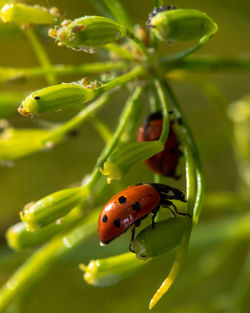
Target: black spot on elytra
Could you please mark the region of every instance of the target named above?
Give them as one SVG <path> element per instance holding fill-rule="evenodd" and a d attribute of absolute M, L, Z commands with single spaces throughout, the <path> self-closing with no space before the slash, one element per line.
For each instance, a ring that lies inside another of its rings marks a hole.
<path fill-rule="evenodd" d="M 115 227 L 119 228 L 120 226 L 120 219 L 116 219 L 116 221 L 115 219 L 113 223 Z"/>
<path fill-rule="evenodd" d="M 169 152 L 170 154 L 175 155 L 176 154 L 176 150 L 174 149 L 170 149 Z"/>
<path fill-rule="evenodd" d="M 121 198 L 120 196 L 118 200 L 120 204 L 122 204 L 126 203 L 127 198 L 123 196 L 121 196 Z"/>
<path fill-rule="evenodd" d="M 40 100 L 40 97 L 39 96 L 35 96 L 34 99 L 36 100 Z"/>
<path fill-rule="evenodd" d="M 105 223 L 107 222 L 108 218 L 109 217 L 105 214 L 102 219 L 102 222 Z"/>
<path fill-rule="evenodd" d="M 134 210 L 137 212 L 139 212 L 141 208 L 140 203 L 138 202 L 136 202 L 132 204 L 133 211 Z"/>

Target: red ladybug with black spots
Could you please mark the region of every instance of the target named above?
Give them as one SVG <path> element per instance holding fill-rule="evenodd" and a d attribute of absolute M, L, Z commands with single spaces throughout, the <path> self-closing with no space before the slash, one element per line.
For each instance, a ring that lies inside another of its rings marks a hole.
<path fill-rule="evenodd" d="M 99 217 L 98 226 L 98 233 L 100 241 L 103 245 L 108 243 L 120 235 L 132 225 L 132 235 L 131 242 L 133 241 L 135 233 L 135 227 L 140 225 L 141 220 L 145 218 L 150 213 L 152 213 L 152 228 L 155 224 L 154 220 L 160 206 L 167 207 L 175 217 L 175 213 L 183 215 L 189 215 L 186 213 L 179 212 L 176 207 L 171 201 L 172 199 L 179 200 L 183 202 L 186 202 L 184 194 L 179 190 L 168 185 L 158 184 L 141 183 L 141 184 L 132 185 L 124 189 L 112 197 L 105 205 Z"/>
<path fill-rule="evenodd" d="M 176 174 L 176 170 L 180 156 L 183 155 L 179 148 L 179 144 L 180 144 L 174 129 L 174 122 L 170 121 L 169 131 L 169 135 L 167 140 L 165 144 L 164 150 L 156 154 L 150 158 L 144 161 L 147 166 L 153 171 L 157 173 L 162 175 L 167 176 L 178 179 L 180 176 Z M 151 141 L 158 140 L 160 137 L 163 125 L 163 121 L 161 112 L 152 113 L 140 128 L 138 132 L 137 139 L 138 142 Z"/>

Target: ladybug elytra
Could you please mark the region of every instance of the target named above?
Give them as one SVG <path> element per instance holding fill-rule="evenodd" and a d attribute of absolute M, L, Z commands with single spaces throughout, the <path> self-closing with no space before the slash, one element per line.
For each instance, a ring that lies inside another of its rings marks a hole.
<path fill-rule="evenodd" d="M 173 126 L 174 122 L 170 120 L 169 133 L 168 138 L 165 144 L 164 150 L 156 154 L 150 158 L 144 161 L 147 166 L 156 173 L 178 179 L 180 176 L 176 175 L 176 170 L 180 156 L 183 154 L 179 149 L 179 142 L 175 131 Z M 138 132 L 137 139 L 138 142 L 151 141 L 158 140 L 161 135 L 163 125 L 163 121 L 161 112 L 152 113 L 140 128 Z"/>
<path fill-rule="evenodd" d="M 179 190 L 168 185 L 158 184 L 141 183 L 141 184 L 132 185 L 124 189 L 112 197 L 105 205 L 99 217 L 98 226 L 98 233 L 100 241 L 103 245 L 108 243 L 120 235 L 132 225 L 132 235 L 131 242 L 133 241 L 135 233 L 135 227 L 140 225 L 141 220 L 145 218 L 148 214 L 152 212 L 152 226 L 154 229 L 154 220 L 160 206 L 167 207 L 175 217 L 175 213 L 183 215 L 189 215 L 186 213 L 179 212 L 174 204 L 170 200 L 174 199 L 186 202 L 184 194 Z M 170 207 L 171 207 L 175 210 L 173 211 Z"/>

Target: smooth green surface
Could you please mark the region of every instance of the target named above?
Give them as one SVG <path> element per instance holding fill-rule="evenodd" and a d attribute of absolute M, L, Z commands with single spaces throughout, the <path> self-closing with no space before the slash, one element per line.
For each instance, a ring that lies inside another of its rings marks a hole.
<path fill-rule="evenodd" d="M 187 118 L 200 151 L 205 174 L 207 198 L 197 229 L 206 224 L 206 234 L 201 234 L 196 247 L 190 250 L 182 271 L 175 284 L 167 295 L 153 311 L 157 313 L 174 312 L 198 312 L 229 312 L 233 307 L 233 292 L 242 271 L 249 243 L 241 238 L 236 245 L 231 242 L 235 235 L 229 238 L 227 252 L 218 245 L 220 241 L 219 233 L 224 230 L 219 223 L 228 217 L 241 216 L 243 211 L 249 210 L 248 200 L 242 200 L 238 193 L 240 184 L 237 163 L 234 152 L 234 143 L 228 140 L 222 126 L 223 120 L 213 106 L 203 96 L 198 88 L 186 83 L 174 83 L 173 86 Z M 78 268 L 79 263 L 87 263 L 92 259 L 107 257 L 128 251 L 130 236 L 128 232 L 106 247 L 100 247 L 96 235 L 87 242 L 54 266 L 28 295 L 24 304 L 19 304 L 24 313 L 57 313 L 76 313 L 80 311 L 105 312 L 112 310 L 121 313 L 130 311 L 142 313 L 147 312 L 148 301 L 166 274 L 172 263 L 174 254 L 164 255 L 145 266 L 143 270 L 116 285 L 104 288 L 91 287 L 84 283 Z M 26 203 L 66 187 L 71 187 L 80 181 L 84 174 L 89 174 L 103 146 L 103 141 L 87 123 L 80 130 L 77 137 L 73 137 L 50 151 L 28 156 L 17 161 L 12 168 L 0 167 L 0 197 L 1 201 L 0 214 L 1 246 L 6 245 L 4 234 L 7 228 L 18 221 L 18 213 Z M 174 3 L 177 7 L 198 9 L 205 12 L 218 23 L 220 30 L 206 46 L 197 54 L 212 54 L 230 58 L 250 52 L 249 2 L 241 0 L 206 1 L 208 2 L 176 0 Z M 229 70 L 225 73 L 220 72 L 217 59 L 202 66 L 206 69 L 213 65 L 217 68 L 206 76 L 217 84 L 226 94 L 230 102 L 249 92 L 250 76 L 247 71 Z M 1 41 L 1 66 L 12 67 L 31 67 L 39 65 L 23 36 L 15 37 L 15 41 Z M 56 46 L 53 40 L 42 40 L 43 44 L 49 54 L 53 64 L 82 64 L 101 60 L 97 55 L 87 55 Z M 101 205 L 107 201 L 111 195 L 130 184 L 144 181 L 153 182 L 153 174 L 142 164 L 127 174 L 121 182 L 113 182 L 99 200 Z M 130 91 L 125 90 L 113 100 L 110 106 L 101 110 L 98 116 L 103 118 L 110 128 L 114 129 L 117 124 L 117 118 Z M 76 19 L 80 15 L 96 13 L 86 1 L 55 1 L 49 4 L 61 6 L 61 12 L 67 12 L 67 17 Z M 152 1 L 122 1 L 135 22 L 144 25 L 152 8 Z M 7 84 L 0 88 L 11 93 L 17 90 L 26 94 L 47 86 L 44 79 L 34 77 L 26 84 Z M 60 122 L 67 120 L 79 111 L 73 110 L 44 115 L 45 120 Z M 16 263 L 8 262 L 7 266 L 0 266 L 0 279 L 2 283 L 8 278 L 20 262 L 19 255 L 15 255 Z M 162 57 L 187 47 L 180 43 L 173 44 L 161 43 L 160 48 Z M 16 117 L 10 120 L 15 127 L 35 127 L 39 120 Z M 196 268 L 205 261 L 203 270 L 207 273 L 214 263 L 218 265 L 217 270 L 202 278 Z M 184 180 L 175 181 L 164 178 L 164 182 L 184 190 Z M 82 73 L 59 79 L 68 82 L 82 78 Z M 195 67 L 197 74 L 201 75 L 196 62 L 183 63 L 186 68 Z M 249 302 L 246 295 L 241 312 L 248 312 Z M 148 107 L 146 92 L 143 99 L 146 118 Z M 208 243 L 205 235 L 213 233 L 213 243 Z M 205 262 L 210 254 L 218 257 L 211 260 L 212 265 Z M 7 253 L 1 249 L 1 261 Z M 213 254 L 216 248 L 221 251 L 221 255 Z M 208 192 L 213 192 L 213 196 L 210 200 Z M 230 307 L 225 311 L 224 302 Z M 146 219 L 140 229 L 147 225 Z M 243 273 L 240 277 L 249 277 Z M 240 229 L 236 222 L 235 228 Z"/>

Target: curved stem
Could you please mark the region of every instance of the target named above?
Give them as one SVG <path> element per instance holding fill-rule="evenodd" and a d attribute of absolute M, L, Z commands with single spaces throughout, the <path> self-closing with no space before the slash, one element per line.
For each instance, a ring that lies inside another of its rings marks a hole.
<path fill-rule="evenodd" d="M 169 289 L 172 285 L 177 277 L 183 265 L 187 251 L 192 229 L 192 220 L 189 216 L 185 216 L 185 230 L 178 250 L 176 255 L 175 260 L 167 277 L 162 284 L 153 297 L 150 302 L 149 309 L 152 309 L 162 297 Z M 186 173 L 187 195 L 187 213 L 192 214 L 193 209 L 196 196 L 196 172 L 190 149 L 186 145 L 185 149 L 186 167 Z"/>
<path fill-rule="evenodd" d="M 93 214 L 95 216 L 94 223 L 90 223 L 89 227 L 84 223 L 84 231 L 79 231 L 77 225 L 66 235 L 60 235 L 51 240 L 48 244 L 38 250 L 34 255 L 30 257 L 24 265 L 19 268 L 2 288 L 0 292 L 0 311 L 4 310 L 9 304 L 15 296 L 19 296 L 26 291 L 23 285 L 30 287 L 42 277 L 38 275 L 37 268 L 40 274 L 44 274 L 57 259 L 72 248 L 73 248 L 81 241 L 85 238 L 85 234 L 89 235 L 89 232 L 96 231 L 96 224 L 97 216 L 95 211 Z M 99 158 L 103 163 L 115 147 L 118 141 L 117 140 L 121 134 L 121 127 L 118 127 L 111 140 L 103 151 L 101 157 Z M 101 175 L 99 168 L 99 163 L 97 163 L 89 179 L 82 187 L 89 190 L 92 193 Z M 134 97 L 138 98 L 142 91 L 139 86 L 136 90 Z M 75 217 L 75 221 L 81 217 L 81 211 L 79 210 Z M 87 200 L 80 204 L 84 206 Z M 126 116 L 129 116 L 129 109 Z M 76 234 L 76 239 L 73 238 Z"/>
<path fill-rule="evenodd" d="M 169 131 L 169 122 L 168 107 L 167 102 L 164 91 L 164 88 L 161 82 L 157 79 L 156 78 L 154 82 L 156 89 L 157 93 L 161 104 L 163 116 L 163 125 L 161 135 L 159 141 L 161 141 L 165 146 L 165 142 L 166 143 Z"/>
<path fill-rule="evenodd" d="M 149 54 L 147 49 L 143 42 L 131 32 L 129 31 L 127 31 L 127 37 L 133 41 L 136 46 L 137 46 L 142 53 L 143 55 L 146 59 L 147 61 L 149 58 Z"/>
<path fill-rule="evenodd" d="M 15 297 L 20 296 L 33 286 L 42 276 L 47 271 L 48 271 L 58 258 L 68 253 L 81 242 L 96 232 L 96 221 L 98 217 L 98 212 L 95 211 L 88 216 L 79 221 L 76 225 L 74 223 L 74 229 L 70 228 L 63 235 L 57 236 L 44 246 L 38 250 L 31 256 L 27 260 L 12 276 L 0 290 L 0 312 L 4 312 L 6 308 Z"/>
<path fill-rule="evenodd" d="M 103 165 L 112 151 L 119 141 L 120 138 L 124 130 L 131 118 L 131 115 L 134 111 L 136 104 L 142 93 L 143 89 L 142 87 L 137 87 L 131 97 L 128 99 L 123 111 L 121 115 L 119 123 L 115 133 L 112 138 L 103 154 L 102 155 L 99 159 L 97 163 L 97 166 L 101 167 L 102 169 Z"/>
<path fill-rule="evenodd" d="M 189 216 L 185 216 L 185 229 L 176 257 L 169 274 L 153 297 L 150 303 L 149 307 L 151 310 L 172 285 L 179 273 L 183 265 L 187 251 L 192 229 L 193 221 L 197 223 L 201 207 L 203 195 L 203 179 L 198 152 L 190 130 L 183 117 L 182 112 L 175 96 L 167 82 L 163 82 L 170 98 L 176 115 L 179 120 L 181 129 L 186 162 L 186 177 L 187 199 L 187 213 L 194 216 L 192 220 Z"/>
<path fill-rule="evenodd" d="M 109 101 L 113 94 L 109 93 L 105 93 L 98 99 L 87 106 L 87 107 L 82 110 L 74 117 L 70 120 L 58 127 L 50 131 L 49 135 L 45 138 L 44 143 L 51 142 L 56 142 L 62 140 L 63 137 L 68 133 L 73 130 L 74 130 L 80 126 L 83 122 L 85 120 L 90 117 L 93 113 L 94 112 L 105 105 Z"/>
<path fill-rule="evenodd" d="M 133 31 L 133 24 L 130 17 L 128 15 L 126 11 L 119 0 L 102 0 L 105 4 L 109 10 L 118 22 L 123 25 L 128 29 L 131 31 Z"/>
<path fill-rule="evenodd" d="M 39 41 L 33 29 L 31 28 L 30 28 L 24 32 L 26 36 L 30 42 L 32 46 L 41 65 L 45 67 L 50 67 L 51 65 L 49 58 L 43 46 Z M 52 85 L 56 84 L 56 78 L 54 74 L 50 73 L 49 72 L 46 76 L 46 78 L 49 84 Z"/>
<path fill-rule="evenodd" d="M 204 190 L 204 180 L 202 168 L 198 150 L 196 144 L 194 140 L 191 132 L 187 123 L 186 122 L 183 114 L 176 97 L 171 88 L 169 84 L 165 81 L 164 84 L 173 105 L 173 107 L 175 114 L 179 121 L 185 142 L 186 146 L 188 146 L 192 154 L 193 161 L 195 164 L 196 171 L 197 191 L 196 199 L 195 203 L 193 219 L 194 223 L 198 223 L 199 217 L 201 210 L 201 206 L 203 198 Z"/>
<path fill-rule="evenodd" d="M 166 57 L 162 59 L 161 58 L 161 62 L 165 63 L 170 63 L 181 60 L 189 55 L 190 55 L 199 50 L 204 46 L 206 45 L 209 40 L 213 37 L 213 34 L 209 34 L 201 38 L 197 44 L 193 46 L 188 48 L 185 50 Z"/>
<path fill-rule="evenodd" d="M 136 78 L 145 73 L 145 68 L 142 66 L 138 66 L 131 70 L 131 71 L 120 76 L 103 85 L 97 89 L 97 93 L 102 93 L 116 87 L 123 85 Z"/>
<path fill-rule="evenodd" d="M 113 135 L 112 132 L 108 126 L 94 113 L 93 112 L 90 118 L 92 124 L 101 136 L 106 143 L 107 143 L 111 140 Z"/>

